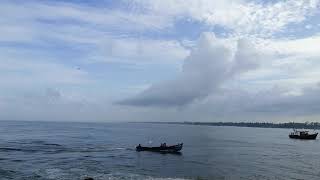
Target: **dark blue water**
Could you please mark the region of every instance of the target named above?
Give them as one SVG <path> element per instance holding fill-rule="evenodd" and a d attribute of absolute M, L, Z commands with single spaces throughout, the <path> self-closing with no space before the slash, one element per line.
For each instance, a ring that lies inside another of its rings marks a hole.
<path fill-rule="evenodd" d="M 80 123 L 26 122 L 0 122 L 0 179 L 37 179 L 41 180 L 52 179 L 82 179 L 89 176 L 98 179 L 195 179 L 199 178 L 206 179 L 320 179 L 320 144 L 319 140 L 311 141 L 292 140 L 288 138 L 289 129 L 242 128 L 236 127 L 218 127 L 174 125 L 119 123 Z M 133 147 L 139 143 L 144 144 L 157 145 L 162 142 L 173 143 L 184 142 L 184 147 L 181 155 L 171 154 L 161 154 L 149 152 L 136 152 Z"/>

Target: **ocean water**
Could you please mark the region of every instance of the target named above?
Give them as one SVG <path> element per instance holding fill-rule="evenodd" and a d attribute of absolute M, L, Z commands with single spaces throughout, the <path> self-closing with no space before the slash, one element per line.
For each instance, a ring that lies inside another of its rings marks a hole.
<path fill-rule="evenodd" d="M 78 123 L 44 122 L 14 122 L 0 121 L 0 180 L 13 179 L 23 180 L 27 179 L 44 180 L 58 179 L 67 180 L 79 180 L 89 177 L 99 180 L 122 179 L 138 179 L 221 179 L 320 179 L 320 140 L 308 141 L 288 139 L 289 129 L 276 129 L 229 127 L 219 127 L 180 125 L 125 123 Z M 164 154 L 149 152 L 136 152 L 134 148 L 137 144 L 148 145 L 159 145 L 162 141 L 171 144 L 183 142 L 184 146 L 181 154 Z"/>

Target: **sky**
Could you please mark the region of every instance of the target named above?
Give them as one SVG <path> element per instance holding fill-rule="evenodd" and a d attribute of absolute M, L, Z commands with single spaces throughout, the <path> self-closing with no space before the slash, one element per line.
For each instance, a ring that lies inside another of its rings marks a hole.
<path fill-rule="evenodd" d="M 231 121 L 236 122 L 253 121 L 257 122 L 320 121 L 320 0 L 314 0 L 135 0 L 76 0 L 64 1 L 60 0 L 42 1 L 0 0 L 0 120 L 51 121 L 87 121 L 91 122 L 156 121 Z"/>

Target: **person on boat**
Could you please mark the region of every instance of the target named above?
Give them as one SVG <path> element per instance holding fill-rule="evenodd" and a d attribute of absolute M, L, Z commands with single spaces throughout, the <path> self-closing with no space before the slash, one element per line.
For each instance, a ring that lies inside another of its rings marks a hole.
<path fill-rule="evenodd" d="M 140 149 L 141 145 L 141 144 L 139 144 L 138 146 Z"/>
<path fill-rule="evenodd" d="M 160 147 L 166 147 L 166 143 L 161 143 Z"/>

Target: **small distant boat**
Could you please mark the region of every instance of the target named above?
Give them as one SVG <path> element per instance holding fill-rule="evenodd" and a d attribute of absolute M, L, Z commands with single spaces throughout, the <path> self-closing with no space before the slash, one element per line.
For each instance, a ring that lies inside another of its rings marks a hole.
<path fill-rule="evenodd" d="M 318 134 L 319 133 L 315 133 L 309 134 L 309 131 L 301 131 L 295 130 L 289 134 L 289 137 L 295 139 L 301 139 L 312 140 L 316 139 L 316 138 Z"/>
<path fill-rule="evenodd" d="M 182 148 L 183 147 L 183 143 L 182 143 L 175 145 L 168 146 L 164 143 L 165 144 L 161 144 L 161 146 L 155 147 L 145 147 L 140 145 L 140 143 L 137 147 L 136 145 L 136 151 L 149 151 L 158 152 L 171 153 L 175 153 L 179 152 Z"/>

